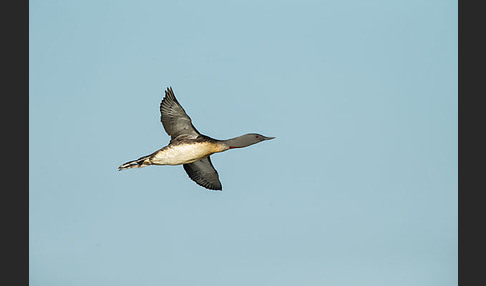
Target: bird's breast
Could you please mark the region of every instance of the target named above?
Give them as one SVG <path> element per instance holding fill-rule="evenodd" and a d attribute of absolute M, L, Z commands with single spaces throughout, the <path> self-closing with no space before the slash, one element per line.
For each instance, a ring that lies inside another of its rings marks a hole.
<path fill-rule="evenodd" d="M 227 147 L 221 144 L 209 142 L 200 142 L 196 143 L 188 143 L 173 145 L 169 145 L 153 154 L 155 155 L 151 158 L 152 164 L 161 165 L 176 165 L 192 163 L 210 155 L 214 153 L 221 152 L 227 150 Z"/>

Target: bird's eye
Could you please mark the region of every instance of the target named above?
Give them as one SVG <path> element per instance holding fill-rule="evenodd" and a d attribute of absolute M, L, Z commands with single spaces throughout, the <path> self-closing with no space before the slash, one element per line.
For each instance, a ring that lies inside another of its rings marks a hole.
<path fill-rule="evenodd" d="M 256 135 L 255 138 L 258 138 L 260 136 Z"/>

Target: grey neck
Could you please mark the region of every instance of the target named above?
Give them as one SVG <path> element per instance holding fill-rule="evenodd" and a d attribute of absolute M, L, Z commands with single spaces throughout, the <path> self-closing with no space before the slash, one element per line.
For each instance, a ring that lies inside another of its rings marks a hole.
<path fill-rule="evenodd" d="M 247 134 L 237 137 L 226 140 L 222 140 L 222 142 L 226 144 L 230 149 L 235 148 L 240 148 L 249 146 L 260 142 L 266 140 L 272 139 L 275 137 L 267 137 L 259 134 L 253 133 L 249 133 L 251 134 Z"/>

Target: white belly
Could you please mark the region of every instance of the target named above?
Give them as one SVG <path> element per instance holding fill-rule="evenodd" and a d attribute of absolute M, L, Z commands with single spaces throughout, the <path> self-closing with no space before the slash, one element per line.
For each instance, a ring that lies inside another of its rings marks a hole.
<path fill-rule="evenodd" d="M 204 142 L 204 143 L 185 144 L 172 146 L 164 148 L 156 153 L 151 160 L 152 164 L 159 165 L 176 165 L 192 163 L 210 155 L 214 153 L 224 151 L 221 146 Z"/>

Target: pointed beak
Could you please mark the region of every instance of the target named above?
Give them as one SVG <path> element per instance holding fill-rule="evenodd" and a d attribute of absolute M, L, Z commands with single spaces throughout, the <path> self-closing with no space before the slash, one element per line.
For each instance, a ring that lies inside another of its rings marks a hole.
<path fill-rule="evenodd" d="M 275 138 L 277 137 L 264 137 L 265 140 L 270 140 Z"/>

